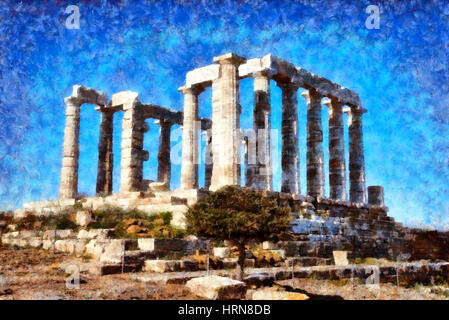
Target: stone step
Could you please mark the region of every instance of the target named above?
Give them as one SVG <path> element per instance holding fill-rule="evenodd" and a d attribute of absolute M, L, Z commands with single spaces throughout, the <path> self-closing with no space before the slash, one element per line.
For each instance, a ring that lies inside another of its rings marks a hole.
<path fill-rule="evenodd" d="M 290 257 L 286 259 L 285 264 L 286 267 L 299 266 L 309 266 L 328 265 L 332 265 L 333 263 L 333 259 L 329 258 L 309 257 Z"/>

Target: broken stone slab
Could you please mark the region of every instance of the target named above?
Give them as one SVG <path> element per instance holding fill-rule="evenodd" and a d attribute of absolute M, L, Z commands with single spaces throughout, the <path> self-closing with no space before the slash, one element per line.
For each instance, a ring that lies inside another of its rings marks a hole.
<path fill-rule="evenodd" d="M 213 300 L 236 299 L 241 299 L 245 298 L 247 288 L 244 282 L 224 277 L 216 276 L 206 276 L 192 279 L 186 282 L 186 286 L 193 293 L 201 297 Z"/>

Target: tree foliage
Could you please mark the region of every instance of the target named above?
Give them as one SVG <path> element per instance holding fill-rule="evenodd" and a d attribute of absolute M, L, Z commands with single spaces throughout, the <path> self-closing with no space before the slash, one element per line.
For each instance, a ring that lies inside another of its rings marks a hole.
<path fill-rule="evenodd" d="M 235 186 L 226 186 L 215 192 L 213 192 L 203 201 L 197 203 L 189 209 L 186 215 L 187 231 L 201 237 L 230 241 L 239 247 L 240 255 L 239 264 L 243 273 L 245 245 L 249 240 L 258 241 L 271 241 L 276 242 L 280 240 L 287 240 L 290 236 L 290 225 L 291 219 L 289 207 L 279 207 L 277 199 L 270 198 L 263 195 L 262 192 L 247 188 Z"/>

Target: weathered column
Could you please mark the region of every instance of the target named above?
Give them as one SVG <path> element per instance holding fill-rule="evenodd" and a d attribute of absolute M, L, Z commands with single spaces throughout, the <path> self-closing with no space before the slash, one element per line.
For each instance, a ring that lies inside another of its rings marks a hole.
<path fill-rule="evenodd" d="M 121 171 L 120 192 L 128 192 L 139 191 L 145 189 L 143 185 L 143 161 L 147 161 L 149 156 L 148 151 L 143 150 L 143 135 L 149 128 L 145 123 L 137 92 L 125 91 L 111 96 L 112 105 L 117 104 L 123 105 L 124 114 L 122 124 L 121 161 Z"/>
<path fill-rule="evenodd" d="M 100 108 L 96 110 L 101 111 L 101 119 L 99 140 L 98 149 L 98 162 L 97 177 L 96 194 L 99 195 L 103 194 L 106 195 L 112 193 L 113 185 L 113 123 L 114 111 L 110 111 Z"/>
<path fill-rule="evenodd" d="M 282 136 L 282 158 L 281 162 L 282 172 L 282 181 L 281 192 L 300 193 L 300 164 L 298 138 L 298 120 L 297 97 L 297 92 L 298 86 L 290 82 L 277 82 L 278 86 L 282 89 L 282 128 L 281 132 Z"/>
<path fill-rule="evenodd" d="M 348 113 L 349 141 L 349 170 L 350 192 L 350 201 L 357 203 L 365 203 L 366 201 L 365 167 L 364 160 L 363 132 L 362 123 L 362 115 L 367 111 L 360 107 L 352 107 L 344 111 Z"/>
<path fill-rule="evenodd" d="M 255 131 L 257 139 L 256 141 L 257 161 L 255 168 L 254 176 L 255 188 L 262 190 L 272 190 L 272 168 L 271 145 L 271 109 L 270 86 L 270 77 L 264 72 L 258 72 L 253 75 L 254 83 L 254 122 L 253 127 Z"/>
<path fill-rule="evenodd" d="M 381 186 L 368 186 L 367 191 L 368 189 L 368 203 L 372 205 L 383 206 L 384 206 L 384 188 Z"/>
<path fill-rule="evenodd" d="M 346 200 L 346 174 L 345 155 L 344 128 L 342 110 L 343 105 L 337 99 L 333 98 L 328 100 L 324 103 L 327 105 L 329 112 L 329 172 L 330 194 L 330 199 L 342 200 Z"/>
<path fill-rule="evenodd" d="M 199 85 L 194 87 L 182 87 L 178 90 L 184 94 L 183 132 L 182 139 L 182 156 L 181 179 L 181 189 L 198 189 L 198 147 L 200 126 L 198 104 L 198 95 L 205 89 Z"/>
<path fill-rule="evenodd" d="M 212 89 L 213 100 L 212 123 L 213 137 L 212 141 L 213 147 L 214 163 L 210 190 L 216 190 L 225 185 L 240 185 L 240 148 L 241 144 L 240 125 L 240 118 L 241 108 L 239 102 L 239 83 L 238 66 L 245 61 L 245 59 L 232 53 L 228 53 L 214 58 L 214 62 L 220 64 L 220 77 L 212 83 Z"/>
<path fill-rule="evenodd" d="M 159 119 L 158 123 L 160 127 L 159 138 L 158 166 L 158 182 L 164 182 L 169 188 L 171 177 L 171 171 L 170 150 L 171 152 L 170 143 L 171 126 L 174 124 L 168 121 L 160 120 Z"/>
<path fill-rule="evenodd" d="M 307 102 L 307 194 L 314 197 L 323 196 L 325 195 L 324 186 L 325 179 L 324 174 L 324 165 L 323 142 L 322 117 L 321 116 L 321 96 L 314 89 L 310 89 L 302 93 Z"/>
<path fill-rule="evenodd" d="M 212 143 L 212 131 L 213 130 L 209 129 L 204 131 L 204 134 L 206 138 L 206 146 L 205 153 L 206 151 L 205 160 L 205 182 L 204 187 L 207 191 L 209 189 L 211 182 L 212 173 L 213 167 Z"/>
<path fill-rule="evenodd" d="M 80 100 L 72 96 L 63 99 L 66 105 L 66 120 L 64 133 L 63 152 L 63 157 L 60 181 L 60 198 L 75 198 L 78 191 L 78 172 L 79 150 L 80 113 L 80 108 L 81 104 Z"/>
<path fill-rule="evenodd" d="M 255 173 L 256 166 L 254 162 L 250 160 L 252 160 L 250 154 L 251 152 L 255 152 L 255 150 L 251 150 L 250 141 L 251 137 L 245 136 L 242 142 L 244 145 L 245 155 L 244 153 L 245 169 L 245 187 L 249 187 L 254 188 L 255 186 L 255 179 L 256 171 Z"/>

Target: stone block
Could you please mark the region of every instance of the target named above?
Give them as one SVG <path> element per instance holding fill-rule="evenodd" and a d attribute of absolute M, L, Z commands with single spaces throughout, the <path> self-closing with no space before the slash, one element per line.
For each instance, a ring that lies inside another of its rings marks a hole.
<path fill-rule="evenodd" d="M 182 262 L 179 260 L 145 260 L 144 270 L 148 272 L 154 272 L 158 273 L 171 272 L 181 271 L 182 266 Z"/>
<path fill-rule="evenodd" d="M 155 249 L 155 239 L 151 238 L 141 238 L 137 240 L 139 250 L 146 251 L 154 251 Z"/>
<path fill-rule="evenodd" d="M 105 240 L 104 251 L 100 257 L 100 262 L 105 263 L 109 263 L 113 264 L 122 262 L 125 252 L 125 241 L 121 239 L 110 239 L 106 241 Z"/>
<path fill-rule="evenodd" d="M 348 252 L 346 251 L 333 251 L 334 263 L 338 266 L 345 266 L 349 265 L 348 256 Z"/>
<path fill-rule="evenodd" d="M 206 276 L 192 279 L 186 282 L 186 286 L 193 293 L 201 297 L 213 300 L 234 299 L 241 299 L 245 298 L 247 288 L 245 283 L 240 281 L 235 280 L 228 278 L 217 276 Z"/>
<path fill-rule="evenodd" d="M 91 213 L 88 211 L 78 211 L 76 214 L 76 223 L 78 226 L 85 227 L 91 222 L 93 221 Z"/>
<path fill-rule="evenodd" d="M 230 254 L 230 249 L 227 247 L 214 247 L 213 249 L 213 253 L 216 258 L 221 258 L 219 259 L 228 258 Z"/>
<path fill-rule="evenodd" d="M 265 250 L 272 250 L 277 249 L 277 247 L 275 243 L 268 241 L 264 241 L 262 244 L 262 248 Z"/>
<path fill-rule="evenodd" d="M 150 191 L 157 192 L 165 191 L 169 190 L 169 186 L 164 182 L 153 182 L 149 184 L 149 187 Z"/>

